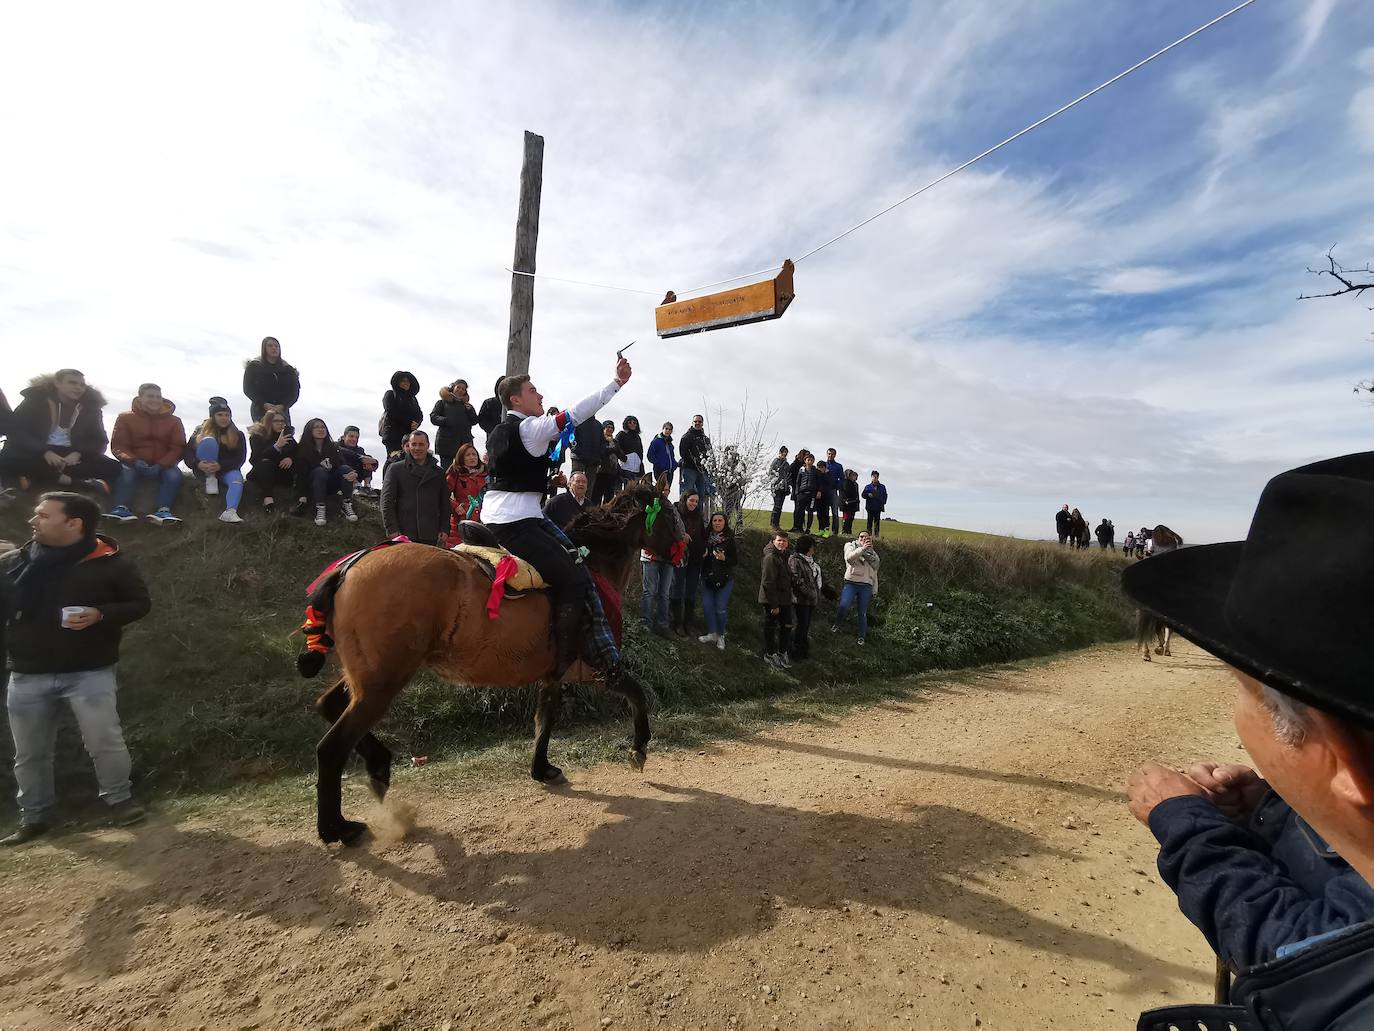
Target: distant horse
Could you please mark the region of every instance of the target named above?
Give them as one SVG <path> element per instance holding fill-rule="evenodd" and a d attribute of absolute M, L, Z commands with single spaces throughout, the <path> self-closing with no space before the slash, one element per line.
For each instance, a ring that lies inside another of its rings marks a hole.
<path fill-rule="evenodd" d="M 1137 610 L 1136 646 L 1143 650 L 1144 661 L 1152 661 L 1150 652 L 1153 641 L 1155 654 L 1160 655 L 1171 656 L 1170 644 L 1172 629 L 1158 620 L 1151 614 L 1143 610 Z M 1182 548 L 1184 542 L 1182 537 L 1163 524 L 1159 524 L 1151 531 L 1152 557 Z"/>
<path fill-rule="evenodd" d="M 471 557 L 432 546 L 404 543 L 367 553 L 342 575 L 337 569 L 318 581 L 307 618 L 317 620 L 308 632 L 327 644 L 330 638 L 342 664 L 342 677 L 319 698 L 316 708 L 331 726 L 318 745 L 317 822 L 321 840 L 354 844 L 367 828 L 364 823 L 344 819 L 341 810 L 341 777 L 348 756 L 355 748 L 366 764 L 373 793 L 382 800 L 390 784 L 391 754 L 372 732 L 396 696 L 421 669 L 429 669 L 453 683 L 518 688 L 538 681 L 540 688 L 535 719 L 536 740 L 530 775 L 543 783 L 561 783 L 563 773 L 546 759 L 549 739 L 560 709 L 561 684 L 555 677 L 555 651 L 551 633 L 551 609 L 545 590 L 503 601 L 498 619 L 489 618 L 487 607 L 493 581 Z M 623 595 L 642 548 L 667 556 L 687 534 L 673 508 L 651 485 L 634 485 L 604 505 L 583 511 L 565 530 L 574 545 L 588 548 L 586 565 Z M 646 760 L 650 733 L 644 689 L 623 670 L 601 685 L 626 699 L 634 719 L 634 737 L 630 762 L 641 770 Z M 301 674 L 312 677 L 324 662 L 318 649 L 301 657 Z"/>

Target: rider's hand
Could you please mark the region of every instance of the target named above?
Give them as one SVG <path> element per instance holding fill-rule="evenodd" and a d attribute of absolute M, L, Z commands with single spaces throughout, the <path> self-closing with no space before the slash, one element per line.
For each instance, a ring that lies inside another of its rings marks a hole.
<path fill-rule="evenodd" d="M 1186 774 L 1206 790 L 1214 804 L 1231 819 L 1238 819 L 1248 816 L 1268 790 L 1268 785 L 1254 770 L 1241 764 L 1223 764 L 1207 761 L 1193 764 L 1185 770 Z"/>
<path fill-rule="evenodd" d="M 1191 795 L 1208 798 L 1208 792 L 1195 781 L 1180 771 L 1154 763 L 1147 763 L 1138 769 L 1131 777 L 1127 785 L 1129 811 L 1142 823 L 1148 825 L 1148 818 L 1155 806 L 1168 799 Z"/>
<path fill-rule="evenodd" d="M 622 356 L 618 356 L 617 360 L 615 378 L 616 382 L 621 386 L 625 385 L 631 377 L 632 373 L 632 368 L 628 360 Z"/>

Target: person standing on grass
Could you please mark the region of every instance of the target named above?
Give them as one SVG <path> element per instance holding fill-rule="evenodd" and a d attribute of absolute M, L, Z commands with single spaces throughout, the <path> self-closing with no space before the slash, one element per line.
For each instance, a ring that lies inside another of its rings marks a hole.
<path fill-rule="evenodd" d="M 469 399 L 467 382 L 461 378 L 446 386 L 440 388 L 438 399 L 430 415 L 430 421 L 437 427 L 434 450 L 441 468 L 446 470 L 451 466 L 460 447 L 473 442 L 473 427 L 477 425 L 477 413 Z"/>
<path fill-rule="evenodd" d="M 734 583 L 733 572 L 737 562 L 737 552 L 735 538 L 724 513 L 716 512 L 711 516 L 701 570 L 703 610 L 708 633 L 698 638 L 700 643 L 714 643 L 720 651 L 725 649 L 729 599 Z"/>
<path fill-rule="evenodd" d="M 803 463 L 797 474 L 794 493 L 795 501 L 793 525 L 793 532 L 810 532 L 814 515 L 819 482 L 819 475 L 815 467 L 814 458 L 809 452 L 804 452 Z"/>
<path fill-rule="evenodd" d="M 773 504 L 769 524 L 770 528 L 778 527 L 781 521 L 783 505 L 788 496 L 790 488 L 790 464 L 788 460 L 789 450 L 784 444 L 779 450 L 777 457 L 771 462 L 767 471 L 767 484 L 773 498 Z"/>
<path fill-rule="evenodd" d="M 275 491 L 280 487 L 293 485 L 296 477 L 294 465 L 298 445 L 284 415 L 274 409 L 269 409 L 249 430 L 250 469 L 245 479 L 259 491 L 264 512 L 272 511 L 275 504 Z"/>
<path fill-rule="evenodd" d="M 844 482 L 841 489 L 840 507 L 843 517 L 840 533 L 845 536 L 852 536 L 854 520 L 860 503 L 860 493 L 857 470 L 851 469 L 846 470 Z"/>
<path fill-rule="evenodd" d="M 1100 549 L 1105 550 L 1114 546 L 1113 541 L 1114 531 L 1110 522 L 1104 517 L 1095 530 L 1095 535 L 1099 543 Z"/>
<path fill-rule="evenodd" d="M 456 544 L 460 539 L 458 524 L 464 520 L 480 521 L 482 500 L 487 486 L 487 469 L 473 444 L 466 444 L 461 447 L 446 474 L 451 514 L 449 536 L 451 542 Z"/>
<path fill-rule="evenodd" d="M 832 447 L 827 450 L 826 466 L 831 482 L 831 490 L 829 496 L 830 509 L 829 528 L 832 533 L 838 533 L 840 525 L 840 509 L 844 484 L 846 480 L 846 470 L 837 458 L 837 450 Z"/>
<path fill-rule="evenodd" d="M 105 517 L 122 522 L 132 522 L 137 518 L 130 507 L 138 479 L 155 479 L 158 483 L 154 512 L 146 518 L 155 525 L 169 525 L 181 522 L 170 510 L 182 486 L 183 474 L 180 467 L 186 444 L 185 430 L 180 418 L 175 415 L 175 404 L 163 398 L 160 387 L 152 382 L 141 384 L 129 411 L 121 413 L 115 420 L 111 441 L 111 454 L 121 463 L 121 472 L 114 490 L 114 507 Z"/>
<path fill-rule="evenodd" d="M 816 498 L 814 506 L 817 518 L 818 538 L 825 539 L 831 535 L 831 514 L 835 507 L 834 501 L 835 489 L 829 471 L 828 462 L 816 462 L 815 471 Z"/>
<path fill-rule="evenodd" d="M 341 510 L 347 522 L 356 522 L 358 518 L 352 507 L 352 492 L 358 477 L 357 472 L 345 462 L 323 419 L 313 418 L 307 422 L 298 446 L 294 464 L 298 499 L 294 513 L 306 514 L 313 499 L 315 510 L 314 524 L 321 527 L 326 525 L 326 501 L 332 494 L 341 493 L 343 498 Z"/>
<path fill-rule="evenodd" d="M 681 479 L 681 497 L 685 499 L 689 492 L 695 491 L 703 502 L 709 495 L 709 478 L 707 474 L 711 450 L 711 441 L 704 431 L 704 417 L 699 414 L 693 417 L 692 424 L 681 439 L 680 448 L 682 474 Z"/>
<path fill-rule="evenodd" d="M 789 466 L 789 496 L 794 504 L 792 533 L 803 532 L 804 528 L 800 521 L 801 517 L 798 513 L 796 507 L 798 500 L 798 483 L 802 470 L 810 453 L 803 447 L 796 454 Z"/>
<path fill-rule="evenodd" d="M 247 459 L 248 450 L 246 437 L 233 422 L 231 409 L 223 397 L 212 397 L 209 403 L 209 416 L 196 432 L 188 448 L 187 464 L 204 477 L 204 491 L 207 496 L 219 495 L 223 486 L 226 508 L 219 518 L 222 522 L 237 524 L 243 521 L 237 510 L 243 490 L 244 478 L 241 470 Z"/>
<path fill-rule="evenodd" d="M 142 820 L 145 812 L 132 800 L 130 759 L 116 707 L 116 672 L 122 627 L 144 617 L 152 608 L 143 578 L 115 541 L 96 532 L 100 508 L 88 498 L 67 491 L 42 494 L 29 522 L 34 537 L 0 565 L 0 615 L 4 620 L 7 666 L 12 675 L 7 694 L 8 715 L 15 748 L 15 775 L 21 826 L 0 842 L 4 847 L 23 844 L 49 832 L 55 821 L 54 750 L 61 702 L 70 706 L 95 769 L 100 794 L 115 825 L 126 826 Z"/>
<path fill-rule="evenodd" d="M 846 571 L 844 583 L 831 632 L 837 633 L 851 606 L 857 604 L 858 633 L 857 642 L 861 645 L 865 644 L 868 629 L 867 614 L 870 603 L 877 594 L 880 557 L 874 549 L 872 535 L 864 530 L 857 539 L 845 545 L 844 552 Z"/>
<path fill-rule="evenodd" d="M 693 616 L 707 542 L 706 527 L 702 519 L 700 494 L 695 490 L 689 490 L 676 505 L 688 536 L 688 543 L 683 564 L 675 570 L 670 599 L 670 628 L 680 637 L 691 637 Z"/>
<path fill-rule="evenodd" d="M 802 661 L 809 658 L 809 632 L 814 612 L 819 601 L 822 583 L 821 571 L 814 559 L 816 540 L 808 534 L 800 537 L 788 560 L 792 591 L 795 599 L 794 606 L 795 621 L 790 652 L 792 660 Z"/>
<path fill-rule="evenodd" d="M 865 485 L 862 492 L 867 518 L 867 532 L 874 538 L 880 537 L 882 512 L 886 509 L 888 494 L 886 486 L 880 482 L 880 473 L 876 470 L 872 470 L 869 484 Z"/>
<path fill-rule="evenodd" d="M 445 474 L 430 451 L 428 434 L 422 430 L 412 430 L 406 445 L 406 458 L 391 465 L 384 475 L 381 505 L 384 531 L 388 539 L 403 535 L 413 542 L 435 546 L 446 546 L 451 514 Z"/>
<path fill-rule="evenodd" d="M 1069 505 L 1065 503 L 1055 515 L 1056 532 L 1059 544 L 1064 545 L 1069 539 L 1072 529 L 1072 518 Z"/>
<path fill-rule="evenodd" d="M 1122 548 L 1123 555 L 1127 557 L 1132 557 L 1135 547 L 1135 540 L 1134 533 L 1129 529 L 1123 541 Z"/>
<path fill-rule="evenodd" d="M 424 417 L 418 401 L 419 387 L 418 381 L 411 372 L 397 370 L 390 379 L 391 388 L 383 394 L 383 413 L 379 425 L 379 431 L 388 455 L 401 451 L 403 437 L 420 426 Z"/>
<path fill-rule="evenodd" d="M 791 669 L 790 653 L 794 602 L 788 558 L 789 539 L 785 531 L 778 529 L 772 531 L 763 553 L 758 601 L 762 609 L 763 622 L 764 660 L 778 669 Z"/>
<path fill-rule="evenodd" d="M 670 489 L 675 471 L 680 468 L 673 441 L 673 423 L 667 422 L 663 424 L 661 432 L 652 439 L 648 447 L 647 459 L 652 467 L 656 479 L 666 477 Z"/>
<path fill-rule="evenodd" d="M 36 377 L 21 393 L 22 399 L 10 417 L 8 433 L 0 457 L 0 472 L 7 485 L 24 490 L 51 485 L 67 489 L 81 488 L 100 495 L 108 495 L 120 474 L 120 463 L 104 454 L 109 441 L 103 425 L 102 409 L 107 402 L 101 393 L 87 384 L 84 375 L 76 369 L 62 369 L 53 374 Z"/>
<path fill-rule="evenodd" d="M 267 410 L 277 410 L 290 423 L 290 409 L 299 399 L 300 383 L 298 370 L 282 360 L 280 342 L 274 337 L 269 336 L 262 339 L 259 357 L 246 362 L 242 386 L 244 395 L 250 400 L 250 417 L 253 422 L 259 422 Z"/>

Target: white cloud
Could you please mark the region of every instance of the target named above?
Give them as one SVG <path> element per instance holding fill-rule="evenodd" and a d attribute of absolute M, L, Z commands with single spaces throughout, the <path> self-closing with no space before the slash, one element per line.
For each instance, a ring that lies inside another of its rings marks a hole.
<path fill-rule="evenodd" d="M 1158 266 L 1147 265 L 1115 269 L 1101 273 L 1095 280 L 1095 291 L 1102 294 L 1141 295 L 1160 293 L 1203 284 L 1217 280 L 1221 274 L 1217 271 L 1205 271 L 1185 272 Z"/>

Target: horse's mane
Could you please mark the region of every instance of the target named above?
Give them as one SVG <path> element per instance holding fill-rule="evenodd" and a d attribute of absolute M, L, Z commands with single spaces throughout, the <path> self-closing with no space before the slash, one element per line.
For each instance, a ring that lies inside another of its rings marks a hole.
<path fill-rule="evenodd" d="M 653 501 L 654 491 L 646 487 L 631 487 L 607 503 L 584 510 L 578 514 L 564 531 L 573 543 L 593 550 L 613 544 L 622 544 L 626 530 L 635 521 L 643 517 L 646 508 Z"/>
<path fill-rule="evenodd" d="M 1151 533 L 1158 548 L 1161 533 L 1168 539 L 1172 539 L 1178 547 L 1182 547 L 1184 543 L 1183 538 L 1164 524 L 1158 524 Z"/>

